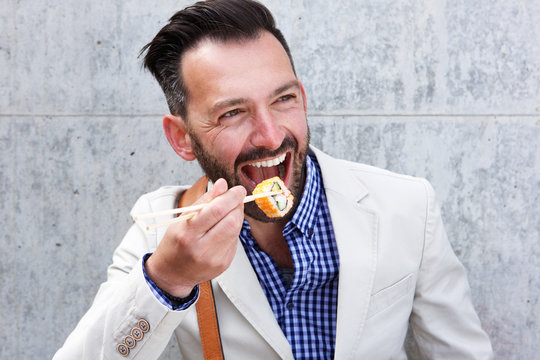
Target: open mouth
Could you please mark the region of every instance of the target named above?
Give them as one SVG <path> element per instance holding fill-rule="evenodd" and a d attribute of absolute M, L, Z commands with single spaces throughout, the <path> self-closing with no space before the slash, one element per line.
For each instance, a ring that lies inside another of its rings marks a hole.
<path fill-rule="evenodd" d="M 278 156 L 249 163 L 241 167 L 241 173 L 248 183 L 252 185 L 253 188 L 263 180 L 277 176 L 281 178 L 286 185 L 288 182 L 288 176 L 291 163 L 291 154 L 289 151 Z"/>

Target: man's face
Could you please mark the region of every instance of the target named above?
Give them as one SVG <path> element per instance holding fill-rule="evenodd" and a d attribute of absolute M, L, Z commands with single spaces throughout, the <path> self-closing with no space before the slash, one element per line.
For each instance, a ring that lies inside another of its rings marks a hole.
<path fill-rule="evenodd" d="M 303 170 L 309 142 L 304 92 L 294 73 L 287 54 L 276 38 L 266 31 L 255 40 L 222 43 L 206 40 L 184 54 L 182 70 L 189 99 L 187 106 L 188 141 L 203 170 L 214 181 L 221 177 L 227 180 L 229 186 L 243 185 L 250 194 L 260 181 L 278 175 L 295 196 L 295 203 L 299 202 L 303 187 Z M 263 221 L 272 221 L 252 203 L 246 204 L 245 211 L 248 216 Z"/>

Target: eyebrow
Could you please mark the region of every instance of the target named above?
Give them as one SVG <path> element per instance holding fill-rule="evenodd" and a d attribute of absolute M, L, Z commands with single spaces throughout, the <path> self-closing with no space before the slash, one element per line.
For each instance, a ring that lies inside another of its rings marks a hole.
<path fill-rule="evenodd" d="M 216 102 L 211 108 L 210 110 L 210 114 L 213 114 L 219 111 L 220 109 L 228 107 L 232 107 L 234 106 L 243 104 L 247 102 L 249 100 L 246 98 L 232 98 L 234 99 L 229 99 Z"/>
<path fill-rule="evenodd" d="M 290 81 L 278 88 L 272 93 L 272 97 L 275 96 L 279 95 L 279 94 L 288 90 L 294 87 L 298 89 L 296 90 L 300 90 L 300 86 L 298 80 L 296 79 Z"/>
<path fill-rule="evenodd" d="M 223 108 L 230 107 L 243 104 L 249 101 L 249 99 L 241 97 L 237 98 L 228 99 L 216 102 L 210 109 L 210 113 L 212 114 L 218 111 Z M 273 97 L 292 88 L 300 89 L 299 81 L 296 79 L 288 82 L 274 90 L 269 97 Z"/>

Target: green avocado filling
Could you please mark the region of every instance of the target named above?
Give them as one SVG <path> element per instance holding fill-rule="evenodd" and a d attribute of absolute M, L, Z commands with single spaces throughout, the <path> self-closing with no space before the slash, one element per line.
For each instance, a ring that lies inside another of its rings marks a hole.
<path fill-rule="evenodd" d="M 273 192 L 282 190 L 281 189 L 281 188 L 277 182 L 275 182 L 272 187 L 271 190 Z"/>
<path fill-rule="evenodd" d="M 276 205 L 279 211 L 283 211 L 286 208 L 287 204 L 287 198 L 280 194 L 273 197 L 276 203 Z M 279 184 L 275 182 L 272 186 L 271 191 L 273 192 L 280 191 L 282 190 Z"/>
<path fill-rule="evenodd" d="M 276 200 L 276 204 L 279 210 L 282 211 L 286 208 L 287 204 L 287 201 L 285 197 L 281 196 L 279 196 L 279 197 L 284 200 L 281 201 L 277 199 Z"/>

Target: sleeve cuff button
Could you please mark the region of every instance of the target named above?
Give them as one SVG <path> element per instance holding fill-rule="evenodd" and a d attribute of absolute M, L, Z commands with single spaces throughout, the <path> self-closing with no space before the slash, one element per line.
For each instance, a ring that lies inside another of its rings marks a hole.
<path fill-rule="evenodd" d="M 150 326 L 147 320 L 143 319 L 140 319 L 138 323 L 138 327 L 140 328 L 143 333 L 147 333 L 150 329 Z"/>
<path fill-rule="evenodd" d="M 117 348 L 118 352 L 123 356 L 125 357 L 126 356 L 129 354 L 129 348 L 124 344 L 119 344 Z"/>
<path fill-rule="evenodd" d="M 126 346 L 130 349 L 134 348 L 136 346 L 136 342 L 134 338 L 133 337 L 128 335 L 128 336 L 125 337 L 124 342 Z"/>
<path fill-rule="evenodd" d="M 133 328 L 131 332 L 131 336 L 137 341 L 140 341 L 144 336 L 144 334 L 140 328 L 136 327 L 134 328 Z"/>

